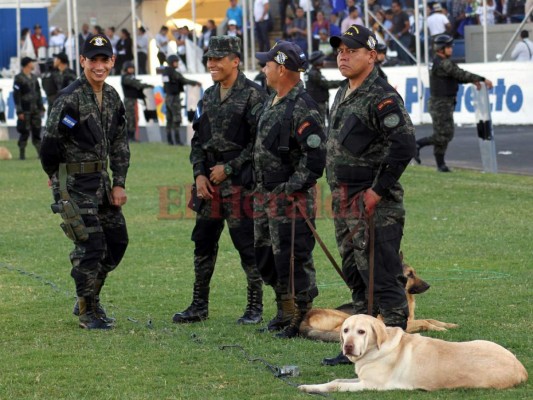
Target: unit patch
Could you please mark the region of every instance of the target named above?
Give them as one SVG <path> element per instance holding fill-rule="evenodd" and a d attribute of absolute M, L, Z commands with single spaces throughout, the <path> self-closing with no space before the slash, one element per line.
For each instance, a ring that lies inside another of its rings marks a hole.
<path fill-rule="evenodd" d="M 315 134 L 310 134 L 312 135 L 309 135 L 306 142 L 308 147 L 314 149 L 319 147 L 321 143 L 321 139 L 319 135 Z"/>
<path fill-rule="evenodd" d="M 65 125 L 70 128 L 73 128 L 77 123 L 77 121 L 73 118 L 68 115 L 65 115 L 61 122 Z"/>
<path fill-rule="evenodd" d="M 298 135 L 302 135 L 302 134 L 306 128 L 310 126 L 312 124 L 308 121 L 306 121 L 302 123 L 297 130 Z"/>
<path fill-rule="evenodd" d="M 399 115 L 394 113 L 393 113 L 386 115 L 383 121 L 384 125 L 388 128 L 393 128 L 397 126 L 400 122 L 400 120 L 401 120 Z"/>

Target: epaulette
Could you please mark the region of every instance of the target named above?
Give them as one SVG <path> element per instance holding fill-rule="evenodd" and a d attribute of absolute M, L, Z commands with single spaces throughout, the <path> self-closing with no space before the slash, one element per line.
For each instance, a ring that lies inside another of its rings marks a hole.
<path fill-rule="evenodd" d="M 247 86 L 254 88 L 260 91 L 265 91 L 265 90 L 262 86 L 251 80 L 247 78 L 245 80 Z"/>
<path fill-rule="evenodd" d="M 64 95 L 72 94 L 75 90 L 81 86 L 82 84 L 80 79 L 76 79 L 75 81 L 65 88 L 59 91 L 58 96 L 58 97 Z"/>
<path fill-rule="evenodd" d="M 397 94 L 403 104 L 403 99 L 401 96 L 393 86 L 389 84 L 386 80 L 381 77 L 378 76 L 378 77 L 375 81 L 377 84 L 385 90 L 385 92 L 393 92 Z"/>

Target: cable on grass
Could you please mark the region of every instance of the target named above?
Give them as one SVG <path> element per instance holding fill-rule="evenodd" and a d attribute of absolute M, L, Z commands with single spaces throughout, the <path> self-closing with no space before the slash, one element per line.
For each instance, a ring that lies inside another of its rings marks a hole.
<path fill-rule="evenodd" d="M 290 386 L 298 388 L 299 384 L 291 381 L 288 377 L 294 377 L 299 376 L 299 368 L 293 365 L 291 366 L 284 366 L 280 367 L 272 364 L 262 358 L 258 357 L 251 357 L 241 345 L 222 345 L 218 348 L 221 350 L 232 349 L 236 349 L 240 350 L 246 360 L 250 362 L 259 362 L 266 366 L 275 377 L 281 380 Z M 307 393 L 313 395 L 317 395 L 323 397 L 329 397 L 329 395 L 324 393 Z"/>

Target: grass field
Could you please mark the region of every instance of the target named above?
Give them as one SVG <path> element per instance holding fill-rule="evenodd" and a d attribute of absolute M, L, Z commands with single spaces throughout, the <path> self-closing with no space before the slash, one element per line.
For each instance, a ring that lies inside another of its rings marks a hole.
<path fill-rule="evenodd" d="M 80 330 L 71 311 L 75 300 L 68 256 L 72 245 L 59 229 L 59 217 L 50 212 L 51 197 L 45 177 L 31 147 L 28 161 L 0 161 L 0 318 L 0 399 L 308 399 L 290 383 L 320 383 L 336 378 L 353 378 L 353 366 L 322 367 L 321 358 L 338 354 L 338 345 L 297 339 L 278 340 L 252 326 L 239 326 L 234 322 L 242 314 L 246 301 L 244 274 L 227 232 L 223 233 L 217 266 L 213 279 L 209 320 L 180 327 L 171 322 L 172 315 L 190 305 L 193 277 L 191 232 L 194 221 L 184 207 L 186 187 L 193 179 L 188 160 L 188 149 L 156 144 L 133 144 L 131 166 L 127 184 L 129 200 L 124 208 L 131 242 L 122 264 L 110 277 L 101 296 L 109 314 L 117 318 L 117 327 L 111 332 L 91 332 Z M 404 257 L 432 287 L 418 298 L 417 317 L 459 323 L 460 329 L 427 335 L 453 341 L 484 339 L 497 342 L 516 354 L 530 372 L 533 366 L 531 285 L 533 254 L 533 176 L 491 175 L 457 169 L 451 174 L 439 174 L 432 168 L 415 166 L 408 168 L 401 180 L 406 190 L 407 221 L 403 243 Z M 329 398 L 390 399 L 531 399 L 530 383 L 506 391 L 478 390 L 333 394 Z M 317 245 L 314 254 L 320 293 L 314 306 L 331 308 L 349 300 L 349 293 Z M 327 246 L 338 258 L 333 235 L 333 224 L 324 201 L 317 227 Z M 301 374 L 287 382 L 273 377 L 271 366 L 298 365 Z M 265 319 L 271 318 L 275 311 L 272 289 L 265 288 Z M 15 141 L 1 142 L 18 156 Z M 324 200 L 329 192 L 321 181 Z M 237 347 L 221 349 L 225 345 L 243 346 L 244 352 Z"/>

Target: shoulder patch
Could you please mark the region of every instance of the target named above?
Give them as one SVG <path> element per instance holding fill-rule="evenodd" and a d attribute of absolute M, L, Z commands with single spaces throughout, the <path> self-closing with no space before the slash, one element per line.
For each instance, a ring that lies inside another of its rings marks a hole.
<path fill-rule="evenodd" d="M 322 141 L 321 137 L 317 134 L 312 134 L 310 135 L 309 135 L 306 141 L 308 147 L 314 149 L 319 147 Z"/>
<path fill-rule="evenodd" d="M 377 106 L 378 111 L 380 111 L 381 112 L 384 108 L 389 107 L 396 104 L 396 101 L 392 98 L 387 98 L 379 103 Z"/>
<path fill-rule="evenodd" d="M 307 128 L 312 125 L 311 124 L 309 121 L 305 121 L 298 127 L 297 131 L 298 135 L 302 135 L 306 128 Z"/>
<path fill-rule="evenodd" d="M 18 85 L 16 84 L 14 84 L 13 87 L 15 90 L 19 90 L 20 89 Z"/>
<path fill-rule="evenodd" d="M 400 115 L 396 113 L 392 113 L 385 116 L 383 122 L 386 128 L 393 128 L 399 125 L 399 124 L 401 120 Z"/>
<path fill-rule="evenodd" d="M 61 122 L 63 124 L 69 128 L 73 128 L 77 123 L 78 121 L 75 120 L 75 119 L 68 115 L 65 115 Z"/>

